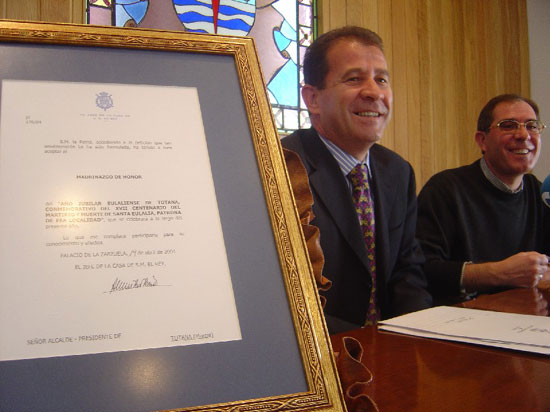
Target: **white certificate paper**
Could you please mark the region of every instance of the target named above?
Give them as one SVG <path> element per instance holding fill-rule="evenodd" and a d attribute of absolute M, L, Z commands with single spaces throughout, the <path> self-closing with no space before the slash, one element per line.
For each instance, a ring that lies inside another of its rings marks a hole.
<path fill-rule="evenodd" d="M 241 336 L 197 92 L 195 88 L 133 85 L 2 80 L 0 109 L 0 360 L 11 360 L 132 350 L 238 340 Z"/>

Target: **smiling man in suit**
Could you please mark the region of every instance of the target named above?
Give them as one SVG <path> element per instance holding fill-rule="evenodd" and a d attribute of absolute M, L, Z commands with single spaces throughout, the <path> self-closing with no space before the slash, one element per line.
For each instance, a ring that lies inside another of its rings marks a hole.
<path fill-rule="evenodd" d="M 319 227 L 321 244 L 325 258 L 324 275 L 332 281 L 332 287 L 324 294 L 326 298 L 325 315 L 330 332 L 334 333 L 374 323 L 378 320 L 421 309 L 431 306 L 431 297 L 426 289 L 426 280 L 421 268 L 423 256 L 415 239 L 417 205 L 414 173 L 410 165 L 397 154 L 377 144 L 391 116 L 392 92 L 382 41 L 376 33 L 360 27 L 343 27 L 322 35 L 309 46 L 304 59 L 304 83 L 302 95 L 310 114 L 312 129 L 298 131 L 282 140 L 283 146 L 298 153 L 307 169 L 314 200 L 313 212 L 316 218 L 310 223 Z"/>

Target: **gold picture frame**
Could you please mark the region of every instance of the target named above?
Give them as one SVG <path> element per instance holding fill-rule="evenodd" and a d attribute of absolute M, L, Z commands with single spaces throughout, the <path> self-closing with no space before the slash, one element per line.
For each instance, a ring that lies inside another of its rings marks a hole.
<path fill-rule="evenodd" d="M 267 216 L 264 221 L 250 226 L 251 233 L 228 229 L 229 251 L 232 241 L 238 249 L 248 236 L 252 245 L 257 233 L 273 240 L 260 245 L 258 250 L 273 250 L 276 261 L 265 258 L 267 270 L 258 271 L 257 261 L 241 264 L 239 272 L 251 271 L 236 282 L 236 299 L 243 312 L 244 331 L 242 341 L 223 346 L 212 346 L 216 353 L 188 346 L 153 353 L 167 363 L 182 362 L 162 379 L 169 380 L 175 388 L 165 389 L 138 402 L 142 410 L 215 411 L 344 411 L 345 407 L 332 351 L 282 153 L 253 40 L 249 38 L 196 34 L 169 31 L 12 21 L 0 21 L 0 78 L 66 81 L 98 81 L 97 70 L 113 59 L 120 59 L 120 68 L 116 61 L 109 68 L 106 82 L 154 83 L 167 84 L 181 80 L 185 86 L 197 82 L 201 104 L 208 106 L 204 120 L 208 146 L 219 176 L 238 174 L 219 184 L 220 190 L 226 190 L 230 205 L 233 188 L 249 188 L 255 203 L 263 203 L 266 210 L 233 210 L 226 205 L 219 215 L 232 225 L 231 216 L 250 215 Z M 105 388 L 99 385 L 84 390 L 71 376 L 90 370 L 93 382 L 111 378 L 97 366 L 124 368 L 136 355 L 131 351 L 123 354 L 106 354 L 0 362 L 0 410 L 11 410 L 16 405 L 36 410 L 55 410 L 62 405 L 81 410 L 136 410 L 136 393 L 125 393 L 123 388 Z M 196 358 L 216 358 L 204 373 L 192 373 L 201 382 L 195 387 L 173 385 L 190 377 L 182 376 L 188 362 L 196 362 Z M 249 356 L 256 361 L 257 376 L 247 368 L 246 381 L 232 361 Z M 273 287 L 262 288 L 257 285 L 270 285 L 275 272 L 279 272 L 286 302 L 281 302 Z M 288 369 L 282 361 L 288 354 L 278 354 L 279 348 L 296 346 L 300 362 L 288 362 Z M 188 401 L 186 391 L 197 393 L 200 387 L 211 383 L 212 387 L 204 392 L 212 394 Z M 296 385 L 297 390 L 271 388 L 283 383 L 303 380 L 305 385 Z M 207 87 L 226 74 L 231 85 Z M 255 381 L 260 382 L 258 393 L 242 395 Z M 279 341 L 279 334 L 268 337 L 273 329 L 285 331 L 286 341 Z M 174 399 L 170 405 L 153 402 L 169 395 Z M 279 303 L 272 308 L 257 306 L 261 301 Z M 133 61 L 139 61 L 143 72 L 134 73 Z M 236 127 L 228 127 L 225 122 L 226 117 L 235 122 Z M 45 402 L 45 394 L 58 400 Z M 140 357 L 147 356 L 148 351 L 137 351 Z M 120 398 L 113 405 L 108 402 L 116 397 Z"/>

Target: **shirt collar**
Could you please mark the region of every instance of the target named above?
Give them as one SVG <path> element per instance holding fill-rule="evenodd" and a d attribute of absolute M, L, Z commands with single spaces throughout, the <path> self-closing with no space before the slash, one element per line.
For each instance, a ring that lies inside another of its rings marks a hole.
<path fill-rule="evenodd" d="M 351 171 L 357 164 L 362 163 L 366 164 L 368 170 L 369 178 L 372 178 L 370 167 L 370 150 L 367 154 L 365 160 L 360 160 L 349 154 L 330 141 L 319 134 L 318 134 L 321 140 L 326 146 L 329 151 L 333 156 L 337 162 L 344 175 L 348 176 Z"/>
<path fill-rule="evenodd" d="M 518 189 L 514 190 L 507 185 L 503 182 L 491 171 L 483 157 L 480 160 L 480 166 L 484 175 L 489 181 L 494 186 L 498 189 L 504 192 L 512 194 L 518 193 L 523 190 L 523 179 Z"/>

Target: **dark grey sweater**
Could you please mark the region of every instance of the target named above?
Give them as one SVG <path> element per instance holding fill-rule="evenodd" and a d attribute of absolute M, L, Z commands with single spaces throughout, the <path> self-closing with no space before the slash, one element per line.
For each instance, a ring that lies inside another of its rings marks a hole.
<path fill-rule="evenodd" d="M 430 290 L 435 297 L 459 295 L 460 289 L 460 277 L 463 263 L 467 261 L 478 263 L 501 260 L 522 251 L 533 251 L 550 254 L 550 209 L 544 205 L 541 199 L 540 188 L 541 184 L 534 175 L 527 174 L 523 178 L 524 187 L 522 191 L 514 194 L 506 193 L 498 189 L 487 180 L 482 171 L 479 160 L 470 165 L 443 171 L 433 176 L 422 189 L 418 198 L 418 213 L 417 236 L 426 257 L 425 272 L 427 276 Z"/>

